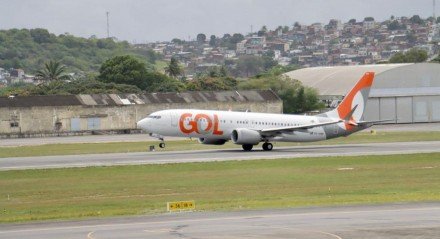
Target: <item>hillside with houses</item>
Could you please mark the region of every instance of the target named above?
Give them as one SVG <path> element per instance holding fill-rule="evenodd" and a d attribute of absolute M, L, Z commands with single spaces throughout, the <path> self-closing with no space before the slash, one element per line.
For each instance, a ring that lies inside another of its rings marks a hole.
<path fill-rule="evenodd" d="M 38 64 L 43 65 L 42 57 L 35 57 L 39 52 L 44 53 L 46 58 L 54 58 L 67 66 L 70 71 L 78 76 L 96 72 L 106 57 L 124 54 L 134 54 L 147 63 L 155 63 L 155 59 L 160 59 L 162 63 L 168 62 L 173 58 L 178 60 L 183 69 L 180 79 L 185 80 L 192 80 L 215 69 L 222 69 L 232 76 L 237 77 L 251 77 L 266 71 L 277 65 L 304 67 L 371 64 L 388 63 L 394 55 L 405 53 L 412 49 L 417 49 L 426 53 L 426 60 L 433 60 L 439 54 L 440 26 L 440 17 L 436 19 L 432 18 L 422 19 L 417 15 L 410 17 L 393 17 L 384 21 L 377 21 L 371 17 L 366 17 L 360 21 L 353 19 L 347 22 L 335 19 L 330 20 L 327 24 L 319 23 L 308 25 L 303 25 L 297 22 L 290 26 L 281 26 L 271 30 L 264 26 L 258 31 L 247 34 L 236 33 L 220 36 L 199 34 L 192 40 L 173 39 L 169 41 L 140 44 L 130 44 L 126 42 L 119 42 L 114 39 L 78 38 L 68 35 L 56 36 L 45 31 L 30 30 L 29 37 L 22 41 L 18 40 L 17 45 L 25 44 L 22 42 L 34 41 L 37 47 L 35 51 L 29 56 L 19 51 L 14 52 L 10 49 L 0 48 L 0 63 L 6 63 L 0 66 L 0 87 L 20 82 L 39 84 L 38 80 L 33 77 Z M 57 57 L 56 49 L 46 50 L 54 42 L 59 42 L 63 53 L 63 57 Z M 39 61 L 29 61 L 29 57 L 34 57 Z M 0 45 L 5 41 L 0 36 Z M 84 51 L 80 58 L 75 57 Z M 165 71 L 159 66 L 156 70 Z M 24 68 L 19 67 L 25 63 Z M 87 61 L 89 55 L 91 60 Z"/>

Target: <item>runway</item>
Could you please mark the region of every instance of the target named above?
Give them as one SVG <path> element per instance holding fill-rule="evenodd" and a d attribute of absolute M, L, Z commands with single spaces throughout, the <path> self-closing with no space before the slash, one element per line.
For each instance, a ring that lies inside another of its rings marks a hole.
<path fill-rule="evenodd" d="M 440 141 L 428 141 L 424 142 L 409 142 L 379 143 L 344 145 L 306 146 L 282 147 L 275 147 L 273 151 L 262 151 L 259 146 L 258 149 L 250 152 L 245 152 L 240 149 L 218 150 L 181 151 L 163 152 L 151 152 L 129 153 L 107 154 L 78 155 L 56 156 L 30 157 L 4 158 L 0 158 L 0 171 L 11 170 L 37 169 L 52 168 L 77 167 L 100 166 L 129 165 L 152 164 L 178 163 L 197 162 L 206 162 L 236 160 L 271 159 L 280 158 L 315 157 L 336 156 L 377 155 L 403 154 L 420 153 L 440 152 Z"/>
<path fill-rule="evenodd" d="M 102 219 L 68 222 L 47 222 L 27 224 L 6 224 L 0 225 L 0 238 L 29 238 L 34 239 L 67 238 L 95 239 L 104 238 L 153 238 L 157 239 L 182 238 L 205 238 L 209 239 L 248 238 L 276 238 L 327 239 L 385 238 L 389 239 L 406 238 L 437 238 L 440 233 L 440 203 L 426 203 L 422 204 L 400 204 L 373 206 L 360 206 L 288 209 L 256 211 L 244 211 L 224 213 L 202 212 L 148 216 Z"/>
<path fill-rule="evenodd" d="M 0 139 L 0 147 L 9 147 L 30 146 L 34 145 L 57 144 L 89 143 L 93 143 L 128 142 L 153 141 L 158 142 L 156 138 L 151 137 L 146 134 L 116 134 L 112 135 L 96 135 L 74 136 L 46 137 L 24 138 L 20 138 Z M 376 125 L 372 126 L 369 130 L 376 130 L 379 132 L 415 132 L 413 131 L 422 132 L 440 131 L 440 123 L 417 123 L 415 124 L 398 124 Z M 173 137 L 166 137 L 167 141 L 178 140 L 185 140 L 185 138 Z"/>

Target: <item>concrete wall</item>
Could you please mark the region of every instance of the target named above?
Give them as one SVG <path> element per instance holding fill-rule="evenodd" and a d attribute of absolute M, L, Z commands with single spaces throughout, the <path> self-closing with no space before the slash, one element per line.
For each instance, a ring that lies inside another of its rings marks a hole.
<path fill-rule="evenodd" d="M 114 131 L 136 129 L 136 122 L 153 112 L 166 109 L 175 109 L 179 108 L 192 109 L 230 110 L 242 111 L 249 110 L 253 112 L 261 112 L 282 113 L 282 101 L 268 101 L 266 102 L 212 102 L 208 103 L 204 102 L 184 104 L 177 103 L 161 104 L 145 104 L 122 106 L 78 106 L 56 107 L 40 107 L 0 108 L 0 136 L 4 137 L 9 135 L 26 134 L 49 134 L 71 132 L 81 132 L 93 130 L 100 131 Z"/>

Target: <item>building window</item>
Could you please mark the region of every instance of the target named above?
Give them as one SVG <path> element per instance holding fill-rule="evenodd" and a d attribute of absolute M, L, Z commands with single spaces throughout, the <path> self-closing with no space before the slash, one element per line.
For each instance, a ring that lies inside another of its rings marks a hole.
<path fill-rule="evenodd" d="M 18 127 L 19 127 L 19 123 L 15 121 L 14 122 L 10 122 L 10 126 L 11 128 Z"/>

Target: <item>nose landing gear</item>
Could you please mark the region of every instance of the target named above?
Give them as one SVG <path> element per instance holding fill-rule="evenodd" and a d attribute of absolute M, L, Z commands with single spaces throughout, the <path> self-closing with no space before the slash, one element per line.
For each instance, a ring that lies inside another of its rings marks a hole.
<path fill-rule="evenodd" d="M 149 135 L 152 137 L 159 139 L 161 142 L 160 144 L 159 142 L 159 147 L 161 148 L 165 148 L 166 144 L 165 146 L 164 138 L 163 136 L 156 134 L 150 133 Z"/>

